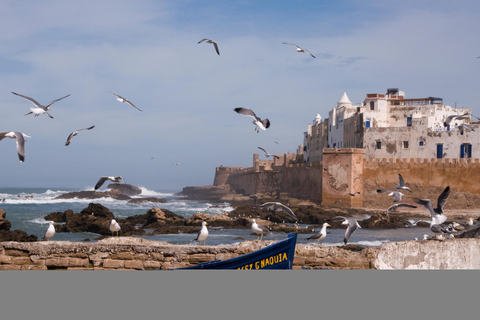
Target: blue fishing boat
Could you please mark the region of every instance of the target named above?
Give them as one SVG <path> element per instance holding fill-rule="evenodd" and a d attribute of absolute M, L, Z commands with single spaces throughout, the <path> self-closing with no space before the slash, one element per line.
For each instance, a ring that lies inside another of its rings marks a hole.
<path fill-rule="evenodd" d="M 207 262 L 203 262 L 192 266 L 174 269 L 174 270 L 193 269 L 230 269 L 245 270 L 268 269 L 292 269 L 297 237 L 297 233 L 288 234 L 287 239 L 282 240 L 263 248 L 253 252 L 240 256 L 225 260 L 216 260 Z"/>

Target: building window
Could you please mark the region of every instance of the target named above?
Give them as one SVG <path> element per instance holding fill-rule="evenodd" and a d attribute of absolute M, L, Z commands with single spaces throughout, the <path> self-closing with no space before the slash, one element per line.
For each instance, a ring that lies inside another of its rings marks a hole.
<path fill-rule="evenodd" d="M 419 141 L 419 146 L 424 146 L 424 141 Z"/>
<path fill-rule="evenodd" d="M 412 117 L 407 117 L 407 127 L 411 127 L 412 125 Z"/>
<path fill-rule="evenodd" d="M 472 156 L 472 145 L 469 143 L 465 143 L 460 146 L 460 158 L 471 158 Z"/>
<path fill-rule="evenodd" d="M 437 151 L 436 156 L 438 159 L 443 158 L 443 144 L 437 144 Z"/>
<path fill-rule="evenodd" d="M 409 147 L 409 141 L 403 141 L 403 147 L 404 149 L 408 149 Z"/>
<path fill-rule="evenodd" d="M 370 104 L 370 110 L 373 110 L 371 111 L 375 110 L 375 105 L 373 101 L 371 101 Z"/>
<path fill-rule="evenodd" d="M 365 127 L 368 128 L 370 127 L 370 120 L 366 120 L 368 121 L 365 121 Z"/>
<path fill-rule="evenodd" d="M 381 141 L 376 141 L 375 149 L 381 149 Z"/>

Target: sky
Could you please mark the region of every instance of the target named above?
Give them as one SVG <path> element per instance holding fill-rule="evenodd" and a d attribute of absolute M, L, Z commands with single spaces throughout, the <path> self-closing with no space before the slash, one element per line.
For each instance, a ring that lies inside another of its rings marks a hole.
<path fill-rule="evenodd" d="M 0 106 L 1 110 L 0 131 L 17 131 L 27 134 L 25 163 L 19 162 L 14 140 L 7 138 L 0 141 L 0 187 L 35 187 L 91 189 L 101 176 L 122 176 L 127 183 L 154 190 L 180 191 L 183 187 L 212 185 L 217 166 L 251 166 L 254 152 L 263 155 L 258 146 L 277 154 L 294 153 L 303 142 L 303 134 L 318 113 L 326 119 L 345 91 L 353 104 L 363 103 L 367 93 L 386 93 L 388 88 L 398 88 L 406 94 L 406 98 L 441 97 L 446 105 L 471 108 L 473 114 L 480 114 L 479 97 L 480 44 L 478 40 L 480 1 L 379 0 L 365 1 L 332 0 L 264 1 L 247 0 L 217 1 L 182 0 L 90 1 L 16 1 L 0 0 Z M 70 96 L 53 104 L 49 113 L 54 117 L 26 115 L 34 104 L 10 92 L 19 93 L 33 98 L 43 105 L 66 95 Z M 234 112 L 235 107 L 251 108 L 260 118 L 268 118 L 272 125 L 265 131 L 255 132 L 252 119 Z M 93 126 L 93 130 L 81 132 L 65 147 L 66 138 L 72 131 Z M 110 91 L 127 98 L 142 111 L 116 100 Z M 212 44 L 198 42 L 205 38 L 217 41 L 220 52 L 217 56 Z M 311 52 L 315 58 L 281 42 L 293 43 Z"/>

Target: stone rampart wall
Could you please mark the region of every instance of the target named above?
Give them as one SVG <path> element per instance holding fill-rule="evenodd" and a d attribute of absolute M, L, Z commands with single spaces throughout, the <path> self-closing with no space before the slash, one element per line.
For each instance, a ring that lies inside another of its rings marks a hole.
<path fill-rule="evenodd" d="M 411 158 L 401 159 L 388 158 L 384 159 L 365 159 L 363 171 L 363 179 L 380 186 L 393 185 L 398 185 L 398 174 L 400 173 L 408 185 L 418 185 L 424 187 L 443 187 L 450 185 L 453 189 L 464 192 L 470 192 L 476 194 L 480 194 L 480 185 L 478 182 L 480 179 L 480 159 L 427 159 Z"/>

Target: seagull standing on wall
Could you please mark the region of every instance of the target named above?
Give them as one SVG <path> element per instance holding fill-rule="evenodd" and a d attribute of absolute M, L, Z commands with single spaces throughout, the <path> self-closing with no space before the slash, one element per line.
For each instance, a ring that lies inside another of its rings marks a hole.
<path fill-rule="evenodd" d="M 306 239 L 309 240 L 317 240 L 317 244 L 320 245 L 323 241 L 326 238 L 327 234 L 326 228 L 332 226 L 327 223 L 324 223 L 320 231 L 318 232 L 317 232 L 308 238 Z"/>
<path fill-rule="evenodd" d="M 255 219 L 252 219 L 252 221 L 251 230 L 256 234 L 260 234 L 259 240 L 261 240 L 263 236 L 263 234 L 266 234 L 271 232 L 271 230 L 263 226 L 256 223 Z"/>
<path fill-rule="evenodd" d="M 202 221 L 202 227 L 200 231 L 198 233 L 196 239 L 193 240 L 201 243 L 203 240 L 204 244 L 203 244 L 205 247 L 205 241 L 209 234 L 207 227 L 206 227 L 208 223 L 206 221 Z"/>

